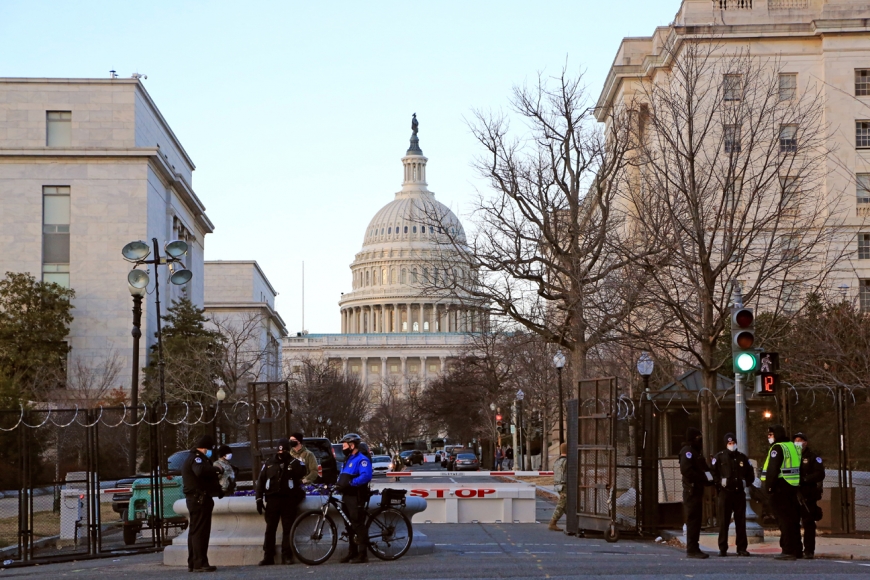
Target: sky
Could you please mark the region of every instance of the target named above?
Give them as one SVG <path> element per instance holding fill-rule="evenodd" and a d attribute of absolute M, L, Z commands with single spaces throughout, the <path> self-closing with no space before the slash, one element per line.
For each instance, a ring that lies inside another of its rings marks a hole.
<path fill-rule="evenodd" d="M 315 2 L 131 1 L 0 1 L 0 77 L 107 77 L 113 68 L 123 78 L 135 72 L 149 75 L 143 83 L 196 166 L 192 184 L 216 230 L 205 238 L 206 260 L 257 260 L 279 295 L 275 303 L 291 334 L 302 330 L 302 266 L 305 262 L 305 328 L 311 332 L 340 332 L 339 298 L 352 287 L 349 265 L 360 248 L 370 219 L 402 187 L 401 159 L 409 145 L 411 113 L 418 113 L 420 146 L 428 158 L 428 187 L 468 225 L 475 195 L 488 193 L 470 165 L 480 151 L 467 126 L 473 110 L 498 111 L 506 108 L 512 87 L 535 80 L 538 73 L 583 72 L 590 96 L 596 99 L 623 36 L 650 36 L 656 26 L 668 25 L 679 8 L 680 0 L 456 1 L 425 2 L 352 1 Z"/>

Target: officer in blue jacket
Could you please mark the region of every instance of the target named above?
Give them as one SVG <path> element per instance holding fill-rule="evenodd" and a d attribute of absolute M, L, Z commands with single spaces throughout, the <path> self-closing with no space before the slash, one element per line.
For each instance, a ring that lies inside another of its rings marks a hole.
<path fill-rule="evenodd" d="M 346 513 L 352 524 L 352 529 L 347 531 L 350 542 L 349 552 L 340 562 L 345 563 L 367 563 L 368 538 L 365 527 L 366 509 L 370 494 L 369 489 L 369 483 L 372 478 L 372 470 L 371 459 L 361 451 L 362 444 L 361 437 L 354 433 L 349 433 L 341 439 L 344 454 L 346 459 L 335 489 L 341 493 Z"/>

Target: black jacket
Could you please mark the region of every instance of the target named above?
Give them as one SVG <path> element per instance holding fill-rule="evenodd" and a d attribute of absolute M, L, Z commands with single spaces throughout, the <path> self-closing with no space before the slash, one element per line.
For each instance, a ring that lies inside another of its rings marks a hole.
<path fill-rule="evenodd" d="M 182 466 L 183 491 L 185 495 L 198 494 L 206 494 L 210 496 L 221 495 L 221 487 L 219 481 L 220 468 L 214 466 L 210 459 L 197 449 L 193 449 L 188 455 Z"/>
<path fill-rule="evenodd" d="M 822 458 L 813 452 L 810 448 L 804 447 L 802 451 L 802 456 L 800 468 L 800 488 L 803 496 L 808 500 L 812 500 L 817 501 L 821 499 L 822 493 L 823 481 L 825 478 L 825 470 Z"/>
<path fill-rule="evenodd" d="M 712 462 L 712 474 L 717 488 L 728 491 L 743 492 L 744 488 L 753 484 L 755 477 L 754 471 L 746 455 L 739 451 L 732 452 L 726 449 L 717 453 Z"/>
<path fill-rule="evenodd" d="M 703 456 L 703 452 L 697 450 L 689 445 L 685 445 L 680 451 L 680 470 L 682 477 L 682 482 L 684 487 L 692 488 L 695 491 L 701 491 L 704 486 L 713 484 L 710 468 Z M 711 478 L 706 477 L 710 472 Z"/>
<path fill-rule="evenodd" d="M 273 455 L 262 467 L 257 482 L 256 495 L 257 499 L 274 496 L 304 498 L 305 493 L 302 487 L 302 481 L 307 472 L 306 466 L 298 459 L 287 453 Z"/>

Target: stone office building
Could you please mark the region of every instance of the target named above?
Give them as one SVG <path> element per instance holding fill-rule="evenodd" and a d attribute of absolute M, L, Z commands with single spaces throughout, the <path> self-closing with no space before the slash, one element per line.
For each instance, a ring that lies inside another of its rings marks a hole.
<path fill-rule="evenodd" d="M 132 265 L 122 259 L 121 250 L 129 241 L 157 239 L 161 247 L 168 240 L 183 239 L 191 248 L 183 263 L 194 273 L 191 281 L 183 286 L 168 285 L 165 266 L 160 270 L 161 298 L 164 309 L 184 292 L 199 306 L 203 305 L 204 278 L 203 259 L 205 236 L 214 230 L 201 201 L 192 188 L 193 163 L 136 74 L 134 78 L 77 79 L 0 78 L 0 271 L 27 272 L 42 280 L 56 282 L 75 290 L 73 321 L 68 338 L 72 357 L 94 367 L 117 355 L 120 367 L 117 384 L 130 385 L 132 305 L 126 277 Z M 156 330 L 156 317 L 152 293 L 144 301 L 141 353 L 143 364 Z M 153 290 L 153 266 L 149 291 Z"/>

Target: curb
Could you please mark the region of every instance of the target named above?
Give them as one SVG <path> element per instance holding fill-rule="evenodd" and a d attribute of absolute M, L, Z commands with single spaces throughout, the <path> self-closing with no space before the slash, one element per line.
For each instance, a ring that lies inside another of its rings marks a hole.
<path fill-rule="evenodd" d="M 414 530 L 412 543 L 407 554 L 407 555 L 411 556 L 431 554 L 435 552 L 435 544 L 429 540 L 427 536 L 421 532 Z"/>

